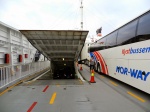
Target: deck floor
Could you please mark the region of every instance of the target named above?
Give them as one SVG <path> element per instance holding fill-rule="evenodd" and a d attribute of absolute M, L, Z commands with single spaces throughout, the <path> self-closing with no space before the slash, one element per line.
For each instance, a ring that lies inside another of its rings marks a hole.
<path fill-rule="evenodd" d="M 0 97 L 0 112 L 150 112 L 150 99 L 149 95 L 129 86 L 113 79 L 109 77 L 95 73 L 95 79 L 96 83 L 89 83 L 91 73 L 90 75 L 89 67 L 83 65 L 83 70 L 79 72 L 81 72 L 83 76 L 86 80 L 85 82 L 80 80 L 81 79 L 61 80 L 53 80 L 50 78 L 45 78 L 49 76 L 48 74 L 47 74 L 40 78 L 40 79 L 33 82 L 27 83 L 23 83 L 13 88 L 6 93 L 1 96 Z M 129 94 L 127 93 L 130 92 L 137 96 L 145 101 L 146 102 L 142 102 L 142 100 L 137 99 Z"/>

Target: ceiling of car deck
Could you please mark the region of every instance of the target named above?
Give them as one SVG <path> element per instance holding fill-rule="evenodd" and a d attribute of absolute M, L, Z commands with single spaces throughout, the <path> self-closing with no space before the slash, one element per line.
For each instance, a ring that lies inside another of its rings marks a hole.
<path fill-rule="evenodd" d="M 72 61 L 77 60 L 81 50 L 84 44 L 86 38 L 88 34 L 88 31 L 70 30 L 20 30 L 20 31 L 31 43 L 31 44 L 44 54 L 47 57 L 53 61 L 62 61 L 63 57 L 68 63 L 68 61 Z"/>

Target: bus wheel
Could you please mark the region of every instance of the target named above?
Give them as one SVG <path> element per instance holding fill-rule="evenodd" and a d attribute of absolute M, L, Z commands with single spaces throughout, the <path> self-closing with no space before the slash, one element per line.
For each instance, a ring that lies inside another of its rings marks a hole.
<path fill-rule="evenodd" d="M 97 69 L 98 73 L 102 72 L 101 71 L 101 70 L 99 63 Z"/>

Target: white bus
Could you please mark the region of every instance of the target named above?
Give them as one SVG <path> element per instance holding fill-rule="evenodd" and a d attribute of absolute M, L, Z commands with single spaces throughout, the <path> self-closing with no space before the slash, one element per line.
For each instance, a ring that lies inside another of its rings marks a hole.
<path fill-rule="evenodd" d="M 90 47 L 90 45 L 99 39 L 99 36 L 94 36 L 90 37 L 89 35 L 88 39 L 87 37 L 83 47 L 81 51 L 81 59 L 79 60 L 84 60 L 84 64 L 88 65 L 89 67 L 90 65 L 90 54 L 87 52 L 89 47 Z"/>
<path fill-rule="evenodd" d="M 112 77 L 128 84 L 145 92 L 150 94 L 150 10 L 143 14 L 124 25 L 112 32 L 102 38 L 94 43 L 89 47 L 90 55 L 94 56 L 96 64 L 95 65 L 95 70 L 99 72 L 103 73 Z"/>

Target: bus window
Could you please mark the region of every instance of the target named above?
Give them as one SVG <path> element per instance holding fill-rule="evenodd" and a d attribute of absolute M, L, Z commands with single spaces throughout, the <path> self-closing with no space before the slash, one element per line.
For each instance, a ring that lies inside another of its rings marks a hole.
<path fill-rule="evenodd" d="M 97 44 L 100 46 L 106 46 L 106 38 L 103 38 L 99 40 L 98 39 Z"/>
<path fill-rule="evenodd" d="M 142 41 L 150 39 L 150 34 L 148 35 L 138 35 L 136 38 L 136 42 Z"/>
<path fill-rule="evenodd" d="M 139 19 L 139 23 L 137 33 L 137 41 L 141 41 L 145 40 L 150 39 L 150 13 L 147 14 L 143 16 Z"/>
<path fill-rule="evenodd" d="M 137 20 L 134 21 L 130 23 L 125 26 L 124 26 L 120 29 L 119 30 L 117 40 L 117 45 L 122 45 L 129 44 L 135 42 L 135 38 L 133 37 L 135 37 L 137 22 Z"/>
<path fill-rule="evenodd" d="M 106 37 L 106 41 L 107 39 L 106 44 L 107 48 L 115 47 L 116 45 L 116 43 L 117 31 L 116 31 L 112 33 Z"/>
<path fill-rule="evenodd" d="M 88 52 L 92 52 L 105 49 L 106 39 L 107 38 L 103 38 L 99 40 L 94 44 L 90 44 L 92 45 L 88 48 Z"/>
<path fill-rule="evenodd" d="M 150 34 L 150 21 L 149 23 L 150 19 L 150 13 L 149 13 L 145 15 L 140 18 L 138 28 L 137 35 L 141 35 Z"/>

